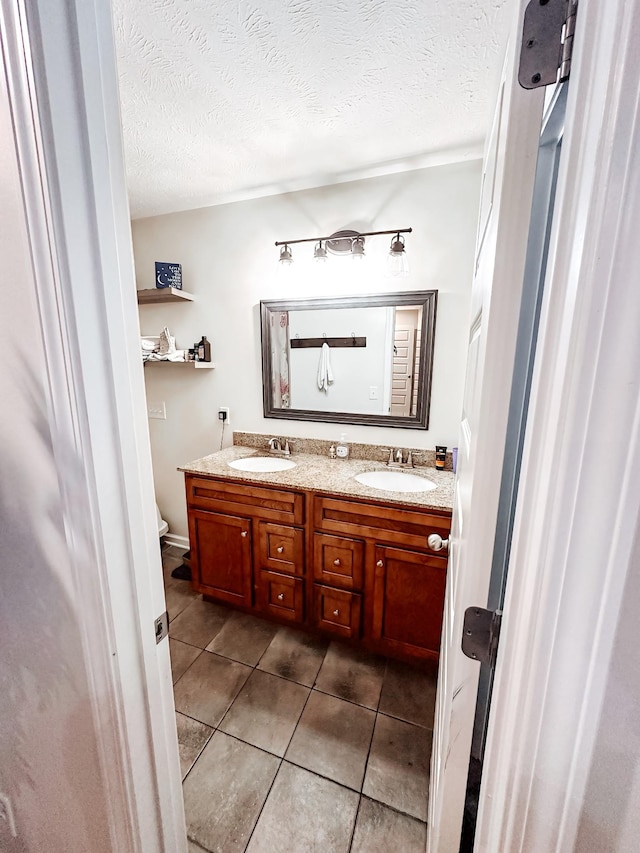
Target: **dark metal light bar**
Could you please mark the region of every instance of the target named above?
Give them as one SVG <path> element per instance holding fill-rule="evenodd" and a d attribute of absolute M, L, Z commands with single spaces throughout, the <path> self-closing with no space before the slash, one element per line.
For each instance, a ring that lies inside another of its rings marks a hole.
<path fill-rule="evenodd" d="M 324 237 L 317 237 L 283 241 L 276 241 L 274 245 L 279 246 L 287 245 L 288 246 L 301 243 L 318 242 L 325 242 L 337 239 L 335 234 Z M 384 235 L 393 235 L 413 232 L 411 228 L 407 228 L 403 229 L 398 229 L 367 232 L 356 232 L 354 237 L 362 237 Z"/>

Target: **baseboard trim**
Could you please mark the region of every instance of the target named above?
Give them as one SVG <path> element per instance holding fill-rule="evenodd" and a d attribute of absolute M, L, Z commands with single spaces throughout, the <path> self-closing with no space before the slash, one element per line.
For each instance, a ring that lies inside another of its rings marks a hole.
<path fill-rule="evenodd" d="M 188 551 L 190 544 L 188 537 L 180 536 L 172 533 L 168 533 L 163 537 L 163 542 L 168 545 L 183 548 Z"/>

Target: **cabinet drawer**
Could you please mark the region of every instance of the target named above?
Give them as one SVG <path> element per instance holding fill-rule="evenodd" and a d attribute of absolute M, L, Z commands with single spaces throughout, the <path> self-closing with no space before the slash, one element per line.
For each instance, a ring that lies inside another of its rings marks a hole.
<path fill-rule="evenodd" d="M 304 494 L 278 489 L 272 489 L 256 485 L 248 485 L 194 476 L 186 475 L 186 491 L 187 503 L 189 507 L 212 510 L 241 515 L 246 514 L 276 522 L 300 525 L 304 523 Z"/>
<path fill-rule="evenodd" d="M 450 513 L 440 514 L 413 509 L 409 509 L 316 496 L 314 500 L 314 525 L 318 530 L 345 535 L 379 540 L 388 543 L 428 550 L 427 537 L 433 533 L 440 534 L 443 539 L 448 537 L 451 524 Z M 439 552 L 437 556 L 446 558 L 446 554 Z"/>
<path fill-rule="evenodd" d="M 320 628 L 343 637 L 356 638 L 360 636 L 361 606 L 361 598 L 359 594 L 316 584 L 314 588 L 314 604 L 315 624 Z"/>
<path fill-rule="evenodd" d="M 319 533 L 314 533 L 314 579 L 322 583 L 345 589 L 362 589 L 364 544 L 362 541 L 333 536 Z"/>
<path fill-rule="evenodd" d="M 302 579 L 269 571 L 261 570 L 258 593 L 260 606 L 263 611 L 279 617 L 294 621 L 301 622 L 303 618 L 304 592 L 304 583 Z"/>
<path fill-rule="evenodd" d="M 265 522 L 259 522 L 257 568 L 270 570 L 293 575 L 304 575 L 304 533 L 302 529 Z"/>

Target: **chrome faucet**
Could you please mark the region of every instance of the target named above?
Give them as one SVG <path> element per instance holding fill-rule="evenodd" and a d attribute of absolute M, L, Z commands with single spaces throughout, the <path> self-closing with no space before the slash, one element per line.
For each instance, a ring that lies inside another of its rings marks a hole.
<path fill-rule="evenodd" d="M 289 446 L 288 440 L 285 440 L 285 445 L 283 449 L 281 438 L 272 437 L 268 442 L 271 453 L 278 455 L 288 456 L 292 454 L 291 453 Z"/>
<path fill-rule="evenodd" d="M 387 467 L 398 468 L 413 468 L 414 466 L 411 449 L 407 452 L 406 461 L 403 461 L 403 453 L 401 449 L 394 450 L 390 448 L 389 453 L 389 458 L 387 462 Z"/>

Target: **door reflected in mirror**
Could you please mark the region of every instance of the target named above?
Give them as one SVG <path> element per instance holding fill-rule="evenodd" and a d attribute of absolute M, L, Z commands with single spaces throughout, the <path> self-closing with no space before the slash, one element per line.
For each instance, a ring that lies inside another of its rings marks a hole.
<path fill-rule="evenodd" d="M 437 290 L 366 296 L 295 300 L 273 300 L 261 302 L 261 317 L 264 413 L 266 417 L 419 428 L 428 428 L 437 296 Z"/>

